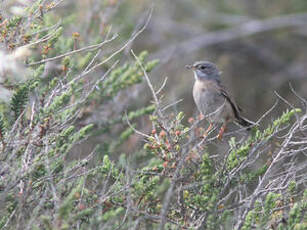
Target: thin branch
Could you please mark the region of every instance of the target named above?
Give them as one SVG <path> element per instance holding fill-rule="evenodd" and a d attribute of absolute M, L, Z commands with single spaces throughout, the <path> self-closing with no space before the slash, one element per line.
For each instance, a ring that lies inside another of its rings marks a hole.
<path fill-rule="evenodd" d="M 125 118 L 127 123 L 132 130 L 136 133 L 148 139 L 150 138 L 150 136 L 146 134 L 139 131 L 132 126 L 128 118 L 127 113 L 125 110 Z"/>
<path fill-rule="evenodd" d="M 144 67 L 139 59 L 135 54 L 133 50 L 131 48 L 131 52 L 134 57 L 135 58 L 137 62 L 140 66 L 144 74 L 145 80 L 146 78 L 147 85 L 148 85 L 150 89 L 156 105 L 157 111 L 160 117 L 164 117 L 163 116 L 160 106 L 160 103 L 156 93 L 150 80 L 149 76 L 148 76 L 146 71 Z"/>
<path fill-rule="evenodd" d="M 87 74 L 97 68 L 106 63 L 110 60 L 115 56 L 124 50 L 132 42 L 146 29 L 150 21 L 152 15 L 153 9 L 152 7 L 149 12 L 149 16 L 148 16 L 147 20 L 142 28 L 129 39 L 121 48 L 111 54 L 111 55 L 101 62 L 92 67 L 90 70 L 84 72 L 82 75 L 83 76 Z"/>
<path fill-rule="evenodd" d="M 168 78 L 166 77 L 163 82 L 161 86 L 156 92 L 155 94 L 157 94 L 157 95 L 162 91 L 165 86 L 167 82 Z"/>
<path fill-rule="evenodd" d="M 88 46 L 75 50 L 59 55 L 58 56 L 45 59 L 35 62 L 28 64 L 28 66 L 32 66 L 42 64 L 50 61 L 54 61 L 58 59 L 60 59 L 64 57 L 73 55 L 81 52 L 88 51 L 92 51 L 96 49 L 99 49 L 106 44 L 111 42 L 117 38 L 118 36 L 116 33 L 113 37 L 98 44 Z"/>

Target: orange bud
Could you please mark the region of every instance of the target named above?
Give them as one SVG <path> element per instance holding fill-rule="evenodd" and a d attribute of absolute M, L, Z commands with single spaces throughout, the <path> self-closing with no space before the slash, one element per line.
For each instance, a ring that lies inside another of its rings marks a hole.
<path fill-rule="evenodd" d="M 73 32 L 72 36 L 75 40 L 76 39 L 80 37 L 80 34 L 77 32 Z"/>
<path fill-rule="evenodd" d="M 163 138 L 164 137 L 166 136 L 166 132 L 163 130 L 162 130 L 159 135 L 159 136 Z"/>
<path fill-rule="evenodd" d="M 81 194 L 78 192 L 77 191 L 74 195 L 75 198 L 78 199 L 81 197 Z"/>
<path fill-rule="evenodd" d="M 192 117 L 191 116 L 188 120 L 188 121 L 190 124 L 194 123 L 194 118 Z"/>
<path fill-rule="evenodd" d="M 82 204 L 79 204 L 78 208 L 79 210 L 83 210 L 87 207 L 85 205 L 81 203 Z"/>

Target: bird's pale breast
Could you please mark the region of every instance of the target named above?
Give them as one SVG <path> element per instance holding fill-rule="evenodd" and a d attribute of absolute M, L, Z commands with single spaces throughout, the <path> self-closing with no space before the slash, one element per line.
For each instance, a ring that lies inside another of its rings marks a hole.
<path fill-rule="evenodd" d="M 209 121 L 215 123 L 224 122 L 227 120 L 233 119 L 233 111 L 231 107 L 227 101 L 224 96 L 222 96 L 215 84 L 215 82 L 203 80 L 196 80 L 193 89 L 193 97 L 198 109 L 203 115 L 207 117 Z"/>

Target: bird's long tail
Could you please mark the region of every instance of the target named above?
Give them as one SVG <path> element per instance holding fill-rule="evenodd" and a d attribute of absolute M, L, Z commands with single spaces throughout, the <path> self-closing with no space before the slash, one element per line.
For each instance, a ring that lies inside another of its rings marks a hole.
<path fill-rule="evenodd" d="M 238 124 L 244 127 L 247 127 L 247 130 L 250 130 L 252 126 L 253 126 L 256 124 L 248 120 L 247 119 L 240 116 L 236 118 L 238 119 L 236 120 Z"/>

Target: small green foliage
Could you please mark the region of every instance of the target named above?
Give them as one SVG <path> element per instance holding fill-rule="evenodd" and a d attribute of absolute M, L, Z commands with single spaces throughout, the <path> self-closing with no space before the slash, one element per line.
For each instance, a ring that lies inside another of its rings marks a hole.
<path fill-rule="evenodd" d="M 78 199 L 78 195 L 81 191 L 81 189 L 84 183 L 84 178 L 80 178 L 82 179 L 79 179 L 77 186 L 71 190 L 71 191 L 65 199 L 66 200 L 63 200 L 61 205 L 59 208 L 59 217 L 64 220 L 68 220 L 68 219 L 74 208 L 74 201 Z"/>
<path fill-rule="evenodd" d="M 50 40 L 49 38 L 48 45 L 50 47 L 57 42 L 60 36 L 62 35 L 63 31 L 63 27 L 59 27 L 56 31 L 54 35 Z"/>
<path fill-rule="evenodd" d="M 157 59 L 147 62 L 147 64 L 145 66 L 145 71 L 147 72 L 151 72 L 155 66 L 157 66 L 159 64 L 159 60 Z"/>
<path fill-rule="evenodd" d="M 66 57 L 62 59 L 62 65 L 66 67 L 68 67 L 70 65 L 71 59 L 69 56 L 66 56 Z"/>
<path fill-rule="evenodd" d="M 32 5 L 28 8 L 27 9 L 28 12 L 32 14 L 33 13 L 39 9 L 40 5 L 43 1 L 44 0 L 36 0 L 38 1 L 34 1 Z"/>
<path fill-rule="evenodd" d="M 212 162 L 210 159 L 208 154 L 206 154 L 208 153 L 204 154 L 202 158 L 202 162 L 200 166 L 200 175 L 202 175 L 204 180 L 209 178 L 206 177 L 212 175 L 212 169 L 213 171 Z"/>
<path fill-rule="evenodd" d="M 264 206 L 264 211 L 265 215 L 269 215 L 272 210 L 276 207 L 276 202 L 278 198 L 279 200 L 280 196 L 279 194 L 274 194 L 276 193 L 269 192 L 267 196 L 266 197 L 265 203 Z"/>
<path fill-rule="evenodd" d="M 124 208 L 120 207 L 119 208 L 112 210 L 109 211 L 102 215 L 102 221 L 107 221 L 111 219 L 115 218 L 124 213 Z"/>
<path fill-rule="evenodd" d="M 69 127 L 63 130 L 60 135 L 62 138 L 67 138 L 74 132 L 75 128 L 74 126 L 69 126 Z"/>
<path fill-rule="evenodd" d="M 250 230 L 255 219 L 255 212 L 253 211 L 249 211 L 245 220 L 244 224 L 242 228 L 242 230 Z"/>
<path fill-rule="evenodd" d="M 19 16 L 15 16 L 11 18 L 10 18 L 7 25 L 7 28 L 13 28 L 17 26 L 18 26 L 19 22 L 20 23 L 22 19 L 23 18 Z"/>
<path fill-rule="evenodd" d="M 3 139 L 4 136 L 6 131 L 5 128 L 3 119 L 3 115 L 1 113 L 0 116 L 0 140 Z"/>
<path fill-rule="evenodd" d="M 298 204 L 294 204 L 294 205 L 291 209 L 289 213 L 289 225 L 293 227 L 298 223 L 300 223 L 301 215 L 301 206 Z"/>
<path fill-rule="evenodd" d="M 178 121 L 181 121 L 184 117 L 184 113 L 183 112 L 179 112 L 176 117 L 177 122 Z"/>
<path fill-rule="evenodd" d="M 122 143 L 130 137 L 134 132 L 134 130 L 130 127 L 129 127 L 124 131 L 122 132 L 119 138 L 120 143 Z"/>
<path fill-rule="evenodd" d="M 51 89 L 55 87 L 57 84 L 59 79 L 58 78 L 54 78 L 50 81 L 49 86 L 50 90 Z"/>
<path fill-rule="evenodd" d="M 260 138 L 264 137 L 265 138 L 269 138 L 273 133 L 275 129 L 282 125 L 284 125 L 290 122 L 290 119 L 296 114 L 301 112 L 301 109 L 297 108 L 296 109 L 288 110 L 283 113 L 282 116 L 275 120 L 272 125 L 269 125 L 268 128 L 263 131 L 261 136 L 258 133 L 258 137 Z"/>
<path fill-rule="evenodd" d="M 86 218 L 92 215 L 94 211 L 94 209 L 92 208 L 89 208 L 85 209 L 77 213 L 73 218 L 76 222 L 76 220 L 81 220 Z"/>
<path fill-rule="evenodd" d="M 67 143 L 67 142 L 71 136 L 72 136 L 74 131 L 75 131 L 75 127 L 73 126 L 69 126 L 69 127 L 65 129 L 60 133 L 60 137 L 57 140 L 57 147 L 61 147 L 63 144 Z"/>
<path fill-rule="evenodd" d="M 86 126 L 81 129 L 76 133 L 73 135 L 72 139 L 75 143 L 76 142 L 83 139 L 89 135 L 92 130 L 93 130 L 94 126 L 93 124 L 90 124 Z"/>
<path fill-rule="evenodd" d="M 6 197 L 5 201 L 6 209 L 10 215 L 13 212 L 17 206 L 18 202 L 16 195 L 12 194 L 14 193 L 9 193 Z"/>
<path fill-rule="evenodd" d="M 245 160 L 247 155 L 248 155 L 250 148 L 250 142 L 252 141 L 247 141 L 247 142 L 238 147 L 236 147 L 235 141 L 234 137 L 233 139 L 231 139 L 229 143 L 233 149 L 229 156 L 228 160 L 228 164 L 227 166 L 229 170 L 230 170 L 237 166 L 241 161 Z"/>
<path fill-rule="evenodd" d="M 48 114 L 55 112 L 60 109 L 61 109 L 63 105 L 67 104 L 69 102 L 70 98 L 72 95 L 72 89 L 67 90 L 69 91 L 64 92 L 60 95 L 54 98 L 53 102 L 50 106 L 46 108 L 45 113 Z"/>
<path fill-rule="evenodd" d="M 155 109 L 155 105 L 149 105 L 149 106 L 133 111 L 129 112 L 127 116 L 128 119 L 131 120 L 132 120 L 139 117 L 147 114 L 151 114 Z M 123 116 L 122 120 L 125 122 L 126 120 L 126 116 Z"/>
<path fill-rule="evenodd" d="M 8 218 L 7 216 L 2 216 L 0 219 L 0 228 L 1 230 L 6 223 Z"/>
<path fill-rule="evenodd" d="M 214 174 L 214 169 L 212 160 L 210 158 L 209 154 L 205 153 L 202 157 L 202 161 L 199 168 L 198 172 L 195 176 L 196 181 L 199 181 L 203 186 L 199 186 L 197 190 L 193 189 L 189 190 L 185 190 L 183 195 L 184 199 L 186 205 L 192 205 L 198 209 L 209 213 L 213 211 L 216 207 L 217 197 L 218 191 L 217 187 L 214 186 L 216 182 L 216 177 Z M 207 229 L 212 229 L 213 225 L 210 224 L 211 227 Z"/>
<path fill-rule="evenodd" d="M 264 206 L 260 201 L 256 201 L 254 207 L 247 215 L 242 229 L 246 230 L 253 229 L 253 227 L 261 229 L 265 229 L 275 224 L 279 227 L 276 229 L 301 229 L 302 226 L 304 226 L 304 222 L 302 222 L 302 213 L 304 213 L 304 201 L 296 202 L 291 208 L 287 219 L 283 214 L 286 210 L 285 206 L 288 205 L 284 204 L 285 200 L 283 200 L 281 194 L 269 192 L 266 196 Z M 282 217 L 286 219 L 281 222 Z M 305 211 L 307 210 L 305 206 Z"/>
<path fill-rule="evenodd" d="M 78 67 L 81 69 L 86 67 L 91 60 L 93 58 L 94 54 L 93 52 L 90 52 L 85 55 L 86 56 L 81 57 L 78 61 Z"/>
<path fill-rule="evenodd" d="M 46 215 L 40 217 L 44 226 L 46 230 L 51 230 L 53 229 L 52 225 L 53 227 L 52 222 L 50 216 L 44 216 Z"/>
<path fill-rule="evenodd" d="M 301 109 L 297 108 L 296 109 L 288 110 L 282 114 L 282 116 L 274 121 L 273 124 L 273 126 L 274 128 L 281 125 L 286 124 L 287 124 L 294 115 L 301 112 Z"/>
<path fill-rule="evenodd" d="M 230 149 L 235 149 L 236 147 L 236 138 L 235 137 L 231 137 L 229 141 L 228 140 L 229 146 L 232 148 Z"/>
<path fill-rule="evenodd" d="M 36 79 L 40 77 L 43 73 L 45 68 L 45 64 L 41 64 L 43 65 L 39 65 L 35 70 L 34 68 L 33 74 L 33 78 Z"/>
<path fill-rule="evenodd" d="M 250 138 L 238 147 L 236 143 L 235 137 L 233 137 L 229 140 L 229 144 L 232 150 L 232 151 L 229 156 L 228 161 L 228 170 L 230 170 L 238 166 L 242 161 L 246 160 L 252 146 L 256 145 L 260 142 L 269 138 L 270 138 L 274 131 L 278 126 L 284 125 L 290 122 L 290 119 L 297 113 L 301 112 L 301 109 L 292 109 L 292 110 L 284 112 L 281 117 L 280 117 L 273 122 L 273 125 L 269 125 L 265 130 L 261 132 L 257 127 L 255 127 Z"/>
<path fill-rule="evenodd" d="M 289 193 L 293 195 L 296 193 L 296 188 L 297 190 L 296 186 L 296 182 L 294 180 L 290 182 L 288 188 Z"/>
<path fill-rule="evenodd" d="M 266 171 L 268 167 L 265 163 L 264 165 L 257 169 L 253 171 L 249 172 L 246 173 L 241 176 L 241 181 L 246 183 L 247 181 L 247 183 L 252 182 L 258 179 L 259 177 L 259 176 L 263 175 Z"/>
<path fill-rule="evenodd" d="M 28 99 L 29 89 L 27 84 L 22 84 L 21 86 L 17 88 L 17 89 L 14 93 L 11 100 L 11 109 L 14 113 L 14 120 L 16 120 L 20 115 L 23 111 L 28 101 Z"/>
<path fill-rule="evenodd" d="M 102 173 L 108 173 L 112 168 L 113 167 L 111 162 L 108 156 L 109 155 L 105 155 L 103 158 L 103 163 L 101 167 L 101 169 L 100 167 Z"/>
<path fill-rule="evenodd" d="M 32 173 L 32 176 L 34 180 L 35 180 L 42 177 L 46 174 L 46 169 L 44 164 L 37 164 L 34 169 Z"/>
<path fill-rule="evenodd" d="M 134 64 L 126 64 L 113 70 L 110 74 L 110 76 L 104 81 L 100 87 L 105 89 L 102 92 L 104 96 L 108 97 L 113 96 L 115 96 L 119 91 L 136 84 L 141 82 L 142 80 L 143 72 L 140 66 L 135 62 Z M 158 61 L 152 61 L 145 63 L 145 60 L 148 55 L 149 54 L 145 51 L 144 51 L 140 53 L 138 57 L 147 72 L 150 72 L 158 63 Z"/>

